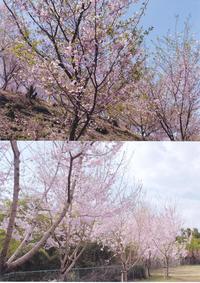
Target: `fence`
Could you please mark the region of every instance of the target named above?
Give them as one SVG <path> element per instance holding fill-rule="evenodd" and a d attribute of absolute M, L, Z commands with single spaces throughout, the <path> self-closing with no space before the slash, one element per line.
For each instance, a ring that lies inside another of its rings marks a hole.
<path fill-rule="evenodd" d="M 0 275 L 0 281 L 39 281 L 52 281 L 58 277 L 58 270 L 40 270 L 38 271 L 29 271 L 13 272 L 5 274 L 1 277 Z"/>
<path fill-rule="evenodd" d="M 72 269 L 68 276 L 68 280 L 66 281 L 80 282 L 78 281 L 87 282 L 99 282 L 106 281 L 115 282 L 120 281 L 121 271 L 121 270 L 120 266 L 102 266 L 102 267 L 80 268 L 76 268 Z M 14 272 L 6 274 L 4 274 L 1 278 L 0 276 L 0 281 L 18 281 L 16 282 L 23 281 L 56 281 L 58 278 L 59 274 L 59 270 L 40 270 L 38 271 L 32 271 Z"/>

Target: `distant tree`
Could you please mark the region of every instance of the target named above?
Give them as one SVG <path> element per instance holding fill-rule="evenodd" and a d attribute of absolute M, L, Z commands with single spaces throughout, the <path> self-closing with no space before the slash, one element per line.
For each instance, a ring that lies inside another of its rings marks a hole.
<path fill-rule="evenodd" d="M 17 91 L 20 85 L 20 81 L 18 80 L 17 79 L 17 75 L 20 70 L 20 65 L 16 57 L 13 53 L 12 50 L 14 47 L 16 36 L 15 38 L 15 33 L 16 29 L 12 22 L 13 21 L 9 21 L 8 12 L 6 8 L 1 5 L 0 6 L 0 88 L 4 90 L 9 89 L 15 91 Z"/>
<path fill-rule="evenodd" d="M 139 186 L 131 190 L 127 196 L 123 190 L 118 194 L 117 205 L 113 207 L 112 213 L 106 222 L 102 223 L 102 227 L 100 227 L 99 238 L 99 242 L 103 243 L 107 247 L 108 247 L 119 262 L 121 266 L 121 281 L 124 282 L 128 281 L 128 274 L 129 270 L 137 264 L 141 260 L 146 248 L 146 236 L 145 229 L 147 228 L 145 224 L 144 214 L 142 210 L 138 210 L 138 204 L 140 200 L 141 194 L 141 189 Z"/>
<path fill-rule="evenodd" d="M 191 229 L 192 228 L 188 228 L 186 229 L 182 229 L 182 232 L 180 237 L 178 237 L 178 240 L 181 242 L 185 242 L 186 244 L 187 253 L 183 261 L 184 262 L 188 264 L 198 264 L 200 261 L 200 234 L 197 228 Z"/>
<path fill-rule="evenodd" d="M 193 237 L 198 238 L 200 238 L 200 233 L 197 228 L 193 228 L 193 229 L 192 233 Z"/>
<path fill-rule="evenodd" d="M 177 259 L 180 263 L 180 259 L 186 255 L 186 243 L 178 241 L 177 237 L 179 236 L 181 231 L 182 221 L 177 212 L 175 207 L 169 206 L 166 207 L 157 214 L 153 216 L 151 225 L 150 234 L 151 239 L 153 248 L 156 249 L 157 257 L 163 262 L 164 266 L 164 277 L 169 279 L 169 271 L 170 263 Z"/>

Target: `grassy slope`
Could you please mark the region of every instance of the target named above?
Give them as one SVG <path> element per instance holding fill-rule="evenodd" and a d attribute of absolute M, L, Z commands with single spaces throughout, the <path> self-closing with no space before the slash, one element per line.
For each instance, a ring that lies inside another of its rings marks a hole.
<path fill-rule="evenodd" d="M 163 277 L 163 270 L 159 269 L 152 272 L 152 278 L 145 281 L 161 281 L 178 282 L 182 281 L 183 282 L 200 282 L 200 266 L 198 265 L 193 265 L 195 266 L 189 265 L 187 266 L 180 266 L 172 268 L 170 268 L 170 277 L 168 280 L 164 280 Z"/>
<path fill-rule="evenodd" d="M 68 136 L 67 129 L 62 109 L 57 106 L 54 106 L 42 100 L 30 101 L 24 96 L 1 91 L 0 89 L 0 140 L 14 139 L 37 140 L 45 139 L 50 140 L 56 139 L 59 140 L 65 140 Z M 115 127 L 106 121 L 99 119 L 95 122 L 99 128 L 107 128 L 108 134 L 102 134 L 96 131 L 95 128 L 89 128 L 81 140 L 139 140 L 138 137 L 124 128 Z"/>

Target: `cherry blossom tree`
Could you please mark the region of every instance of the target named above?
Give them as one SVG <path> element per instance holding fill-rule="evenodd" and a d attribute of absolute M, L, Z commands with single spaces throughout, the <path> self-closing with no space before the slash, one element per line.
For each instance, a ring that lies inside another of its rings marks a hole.
<path fill-rule="evenodd" d="M 188 22 L 186 23 L 184 32 L 180 34 L 176 31 L 174 35 L 169 35 L 163 39 L 159 40 L 159 44 L 156 48 L 155 57 L 155 74 L 154 83 L 150 82 L 149 89 L 150 104 L 164 132 L 169 139 L 173 141 L 180 140 L 184 141 L 193 140 L 199 136 L 199 112 L 200 82 L 199 78 L 200 68 L 200 45 L 198 41 L 196 41 L 190 30 Z"/>
<path fill-rule="evenodd" d="M 142 213 L 143 218 L 142 219 L 145 226 L 145 229 L 144 229 L 146 236 L 144 241 L 143 244 L 145 247 L 144 251 L 142 255 L 141 261 L 144 265 L 146 269 L 147 273 L 147 275 L 150 279 L 151 275 L 151 270 L 152 264 L 158 261 L 159 261 L 158 254 L 158 252 L 155 246 L 152 241 L 152 234 L 150 233 L 152 226 L 153 225 L 152 220 L 154 216 L 154 212 L 152 208 L 148 203 L 144 202 L 141 207 Z"/>
<path fill-rule="evenodd" d="M 190 27 L 188 22 L 186 22 L 184 30 L 181 34 L 176 31 L 173 35 L 169 34 L 155 43 L 155 50 L 153 58 L 147 55 L 140 76 L 140 80 L 132 86 L 132 94 L 124 105 L 122 116 L 128 123 L 129 128 L 133 130 L 140 135 L 143 140 L 164 140 L 169 139 L 173 141 L 185 141 L 198 139 L 199 133 L 199 98 L 200 86 L 199 81 L 200 59 L 200 45 L 191 32 Z"/>
<path fill-rule="evenodd" d="M 158 211 L 157 208 L 153 207 L 147 202 L 142 199 L 140 194 L 136 190 L 137 194 L 129 195 L 128 199 L 125 198 L 120 200 L 120 205 L 118 205 L 114 213 L 110 215 L 110 220 L 100 227 L 100 231 L 99 236 L 102 242 L 114 252 L 114 256 L 118 259 L 122 266 L 121 275 L 122 273 L 121 281 L 127 281 L 128 277 L 128 271 L 137 264 L 143 264 L 147 269 L 147 273 L 150 278 L 151 275 L 150 270 L 154 262 L 161 264 L 164 268 L 164 276 L 169 278 L 169 270 L 170 264 L 179 263 L 186 254 L 186 243 L 178 241 L 182 225 L 182 221 L 179 215 L 178 215 L 175 207 L 169 206 L 162 208 Z"/>
<path fill-rule="evenodd" d="M 108 220 L 99 227 L 100 231 L 98 233 L 99 240 L 106 246 L 107 246 L 113 251 L 114 255 L 119 261 L 121 265 L 121 281 L 128 281 L 128 271 L 139 262 L 146 248 L 145 245 L 146 241 L 145 240 L 146 234 L 144 229 L 146 229 L 142 210 L 139 209 L 139 205 L 141 196 L 141 187 L 139 186 L 134 187 L 131 191 L 129 187 L 128 194 L 124 187 L 117 193 L 117 197 L 114 202 L 112 212 Z"/>
<path fill-rule="evenodd" d="M 138 0 L 108 1 L 40 1 L 34 2 L 30 0 L 16 1 L 4 0 L 3 2 L 9 11 L 12 19 L 17 26 L 20 34 L 18 46 L 21 46 L 21 57 L 30 65 L 28 77 L 24 74 L 29 81 L 39 86 L 58 103 L 62 105 L 66 114 L 66 123 L 69 128 L 69 140 L 77 140 L 82 136 L 94 117 L 101 114 L 108 106 L 125 99 L 129 93 L 129 84 L 132 80 L 132 75 L 135 70 L 135 64 L 140 62 L 143 56 L 141 52 L 141 43 L 145 34 L 138 26 L 139 22 L 145 11 L 148 1 L 146 0 L 142 3 L 139 12 L 133 12 L 133 16 L 127 19 L 127 12 L 129 8 L 134 8 L 140 1 Z"/>
<path fill-rule="evenodd" d="M 41 149 L 33 153 L 29 142 L 25 148 L 30 151 L 28 161 L 23 159 L 23 167 L 20 172 L 16 168 L 17 172 L 14 176 L 15 183 L 14 190 L 14 198 L 11 200 L 10 211 L 7 216 L 1 224 L 1 229 L 5 230 L 7 235 L 4 242 L 4 246 L 1 252 L 1 272 L 9 271 L 23 264 L 36 254 L 40 248 L 44 246 L 49 238 L 53 235 L 57 227 L 61 225 L 73 206 L 87 190 L 87 186 L 86 179 L 90 180 L 93 185 L 93 194 L 100 196 L 101 192 L 112 186 L 115 178 L 113 170 L 120 165 L 114 166 L 115 155 L 120 149 L 123 144 L 113 143 L 106 144 L 86 142 L 82 143 L 70 143 L 65 142 L 61 143 L 50 143 L 46 150 Z M 26 198 L 27 206 L 24 216 L 19 210 L 19 206 L 17 203 L 19 195 L 19 188 L 21 188 L 21 193 Z M 18 240 L 19 244 L 13 254 L 8 257 L 7 250 L 12 236 Z M 94 176 L 92 172 L 102 172 L 102 164 L 110 164 L 110 169 L 104 171 L 104 186 L 96 174 Z M 23 176 L 23 181 L 19 186 L 19 180 L 15 178 L 17 173 L 18 178 Z M 46 221 L 39 221 L 41 214 Z M 87 201 L 85 203 L 86 208 L 87 210 Z M 37 188 L 35 185 L 37 180 Z"/>
<path fill-rule="evenodd" d="M 100 221 L 106 222 L 107 215 L 111 213 L 112 207 L 110 201 L 110 195 L 111 195 L 117 179 L 119 166 L 122 166 L 121 161 L 114 171 L 113 168 L 112 163 L 105 161 L 107 162 L 103 162 L 101 167 L 98 166 L 95 171 L 94 163 L 92 162 L 93 170 L 81 176 L 81 184 L 79 185 L 79 189 L 74 195 L 74 201 L 69 210 L 68 213 L 61 223 L 55 230 L 52 236 L 48 240 L 46 246 L 47 248 L 52 247 L 56 248 L 59 253 L 61 266 L 60 269 L 60 280 L 66 280 L 70 271 L 74 266 L 79 258 L 82 254 L 87 246 L 88 242 L 95 241 L 96 239 L 96 230 Z M 58 205 L 63 201 L 58 194 L 57 205 Z M 96 182 L 100 183 L 97 191 L 96 189 Z M 50 201 L 50 207 L 52 207 L 51 200 Z M 52 212 L 49 217 L 52 218 Z"/>
<path fill-rule="evenodd" d="M 172 206 L 168 206 L 163 209 L 152 217 L 152 222 L 150 232 L 152 243 L 152 249 L 156 249 L 157 257 L 163 262 L 164 266 L 164 274 L 165 278 L 169 278 L 169 270 L 170 264 L 174 261 L 179 260 L 186 255 L 186 247 L 185 243 L 181 243 L 178 241 L 178 237 L 180 234 L 183 223 L 180 217 L 177 213 L 176 208 Z"/>
<path fill-rule="evenodd" d="M 46 248 L 53 247 L 58 250 L 59 254 L 60 263 L 60 267 L 59 280 L 64 281 L 68 278 L 69 273 L 76 263 L 84 251 L 91 237 L 92 230 L 95 223 L 89 219 L 89 221 L 80 216 L 68 215 L 68 218 L 63 220 L 62 225 L 56 229 L 55 233 L 54 233 L 53 237 L 49 238 L 47 244 Z"/>
<path fill-rule="evenodd" d="M 92 237 L 96 219 L 100 217 L 99 207 L 93 203 L 96 202 L 96 195 L 90 193 L 88 197 L 85 192 L 83 195 L 81 193 L 81 199 L 73 205 L 59 227 L 57 227 L 53 234 L 48 240 L 45 247 L 48 249 L 52 247 L 58 251 L 60 262 L 60 269 L 59 280 L 64 281 L 68 278 L 69 273 L 76 263 L 93 237 Z M 91 188 L 91 185 L 88 187 Z M 100 196 L 100 194 L 97 195 Z M 103 208 L 103 202 L 102 205 Z M 94 214 L 91 213 L 94 212 Z"/>
<path fill-rule="evenodd" d="M 22 265 L 34 256 L 42 247 L 47 249 L 53 247 L 58 251 L 60 262 L 60 271 L 59 280 L 69 279 L 69 274 L 87 246 L 88 242 L 99 242 L 110 249 L 121 265 L 122 281 L 126 281 L 129 270 L 137 264 L 151 260 L 158 259 L 164 264 L 167 278 L 170 264 L 184 256 L 185 250 L 185 243 L 178 242 L 178 237 L 182 227 L 182 223 L 174 207 L 165 207 L 158 210 L 152 207 L 144 200 L 140 185 L 135 185 L 129 182 L 126 186 L 124 170 L 128 164 L 123 152 L 123 143 L 113 142 L 106 143 L 102 142 L 19 142 L 13 141 L 9 142 L 3 142 L 0 147 L 0 187 L 1 191 L 0 202 L 3 218 L 0 223 L 0 229 L 4 231 L 4 239 L 0 255 L 1 272 L 8 272 Z M 9 248 L 13 239 L 17 241 L 14 251 L 10 252 Z"/>
<path fill-rule="evenodd" d="M 143 141 L 148 140 L 155 140 L 161 138 L 161 132 L 160 128 L 161 128 L 160 124 L 153 110 L 153 106 L 150 100 L 150 92 L 151 90 L 149 86 L 151 81 L 153 76 L 154 78 L 154 73 L 149 67 L 145 66 L 145 61 L 140 68 L 140 73 L 138 74 L 139 78 L 137 77 L 133 80 L 132 89 L 131 93 L 128 99 L 123 103 L 121 103 L 119 112 L 118 116 L 121 121 L 123 121 L 128 129 L 138 135 Z"/>

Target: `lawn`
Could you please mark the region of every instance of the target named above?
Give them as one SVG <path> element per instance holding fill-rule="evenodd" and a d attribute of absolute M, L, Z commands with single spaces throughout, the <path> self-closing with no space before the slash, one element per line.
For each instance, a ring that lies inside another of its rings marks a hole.
<path fill-rule="evenodd" d="M 170 268 L 170 278 L 167 280 L 163 278 L 163 270 L 161 269 L 156 270 L 152 271 L 152 275 L 151 279 L 147 279 L 146 281 L 175 281 L 180 282 L 178 281 L 188 282 L 192 282 L 190 281 L 196 282 L 200 281 L 200 265 L 189 265 L 185 266 L 180 266 L 172 268 Z"/>

